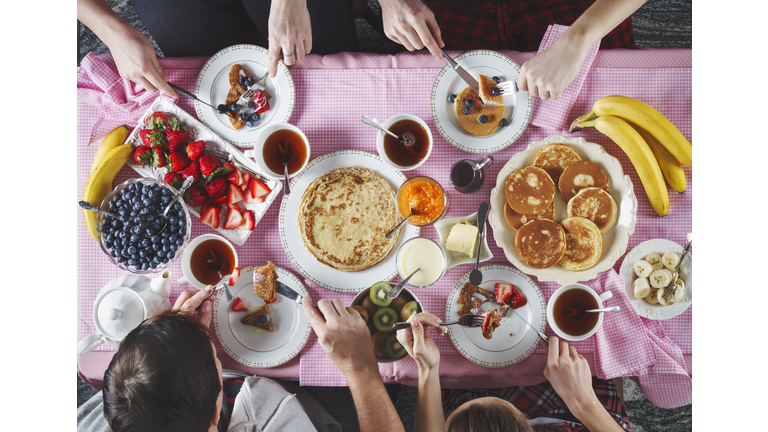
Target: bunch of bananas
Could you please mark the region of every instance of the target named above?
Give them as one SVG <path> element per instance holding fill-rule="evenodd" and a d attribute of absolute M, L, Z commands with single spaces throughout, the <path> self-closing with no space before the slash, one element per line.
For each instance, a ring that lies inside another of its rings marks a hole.
<path fill-rule="evenodd" d="M 101 143 L 97 151 L 92 164 L 90 175 L 86 183 L 83 194 L 83 200 L 92 204 L 97 207 L 101 206 L 103 199 L 112 189 L 112 183 L 116 175 L 131 156 L 133 152 L 133 145 L 129 143 L 124 143 L 130 132 L 126 126 L 120 126 L 108 134 Z M 82 209 L 86 227 L 91 236 L 98 241 L 97 222 L 97 212 Z"/>
<path fill-rule="evenodd" d="M 687 166 L 692 167 L 692 145 L 676 127 L 658 111 L 641 101 L 623 96 L 608 96 L 600 99 L 594 104 L 590 112 L 575 119 L 570 128 L 571 133 L 585 127 L 593 127 L 609 137 L 626 153 L 636 169 L 652 206 L 658 215 L 665 216 L 669 210 L 669 198 L 664 178 L 676 192 L 682 193 L 686 190 L 687 182 L 681 162 Z"/>

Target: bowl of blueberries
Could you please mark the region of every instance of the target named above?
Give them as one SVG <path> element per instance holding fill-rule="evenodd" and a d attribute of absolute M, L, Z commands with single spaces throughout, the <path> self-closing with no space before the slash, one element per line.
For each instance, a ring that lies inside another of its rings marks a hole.
<path fill-rule="evenodd" d="M 180 256 L 191 235 L 191 219 L 183 196 L 171 203 L 178 193 L 177 189 L 157 179 L 144 177 L 130 179 L 120 184 L 104 198 L 101 208 L 106 209 L 111 215 L 99 213 L 97 219 L 100 246 L 111 262 L 120 268 L 131 273 L 142 274 L 158 272 L 166 268 Z M 170 203 L 171 206 L 165 219 L 162 215 Z"/>

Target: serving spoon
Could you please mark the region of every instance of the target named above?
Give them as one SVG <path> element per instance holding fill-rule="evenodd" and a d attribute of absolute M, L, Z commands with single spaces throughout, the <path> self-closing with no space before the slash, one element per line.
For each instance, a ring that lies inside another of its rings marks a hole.
<path fill-rule="evenodd" d="M 288 169 L 287 164 L 290 160 L 292 156 L 293 152 L 292 147 L 290 143 L 286 141 L 280 141 L 276 149 L 276 156 L 284 165 L 285 191 L 284 190 L 285 195 L 290 195 L 290 190 L 288 174 Z"/>
<path fill-rule="evenodd" d="M 485 234 L 485 222 L 489 209 L 489 204 L 486 202 L 482 202 L 478 211 L 478 228 L 479 228 L 477 244 L 477 251 L 476 267 L 469 275 L 469 280 L 472 285 L 478 286 L 482 283 L 483 277 L 482 273 L 479 269 L 480 257 L 480 253 Z"/>
<path fill-rule="evenodd" d="M 587 310 L 581 305 L 576 303 L 570 305 L 564 309 L 564 316 L 568 318 L 576 320 L 581 318 L 587 313 L 614 312 L 619 312 L 621 307 L 616 306 L 604 308 Z"/>
<path fill-rule="evenodd" d="M 397 297 L 407 283 L 416 273 L 420 271 L 420 268 L 418 268 L 403 280 L 387 293 L 387 298 L 393 299 Z"/>
<path fill-rule="evenodd" d="M 158 230 L 152 234 L 145 232 L 145 237 L 149 238 L 161 233 L 168 226 L 168 222 L 167 215 L 169 211 L 173 205 L 184 193 L 192 184 L 194 180 L 194 176 L 188 176 L 185 180 L 175 197 L 171 200 L 161 215 L 160 215 L 163 219 L 163 226 Z"/>
<path fill-rule="evenodd" d="M 385 234 L 385 238 L 389 240 L 393 235 L 398 230 L 406 223 L 409 218 L 415 215 L 417 215 L 418 212 L 411 208 L 411 212 L 393 228 Z"/>

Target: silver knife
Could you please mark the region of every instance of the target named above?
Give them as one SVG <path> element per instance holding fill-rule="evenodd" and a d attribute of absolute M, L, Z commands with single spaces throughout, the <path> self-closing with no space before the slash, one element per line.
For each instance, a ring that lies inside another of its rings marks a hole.
<path fill-rule="evenodd" d="M 479 85 L 477 80 L 464 69 L 456 62 L 441 48 L 441 51 L 450 65 L 472 90 L 479 96 Z"/>
<path fill-rule="evenodd" d="M 301 295 L 291 288 L 279 281 L 277 281 L 276 288 L 277 293 L 291 300 L 293 300 L 300 304 L 302 304 L 303 297 Z"/>
<path fill-rule="evenodd" d="M 529 327 L 535 331 L 542 340 L 543 341 L 548 345 L 548 339 L 546 335 L 536 329 L 514 310 L 514 309 L 510 308 L 513 312 L 514 313 L 524 321 Z"/>

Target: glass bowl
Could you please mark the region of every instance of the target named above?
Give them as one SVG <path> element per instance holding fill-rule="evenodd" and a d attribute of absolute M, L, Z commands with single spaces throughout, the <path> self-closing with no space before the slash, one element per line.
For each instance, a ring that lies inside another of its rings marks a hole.
<path fill-rule="evenodd" d="M 410 187 L 419 183 L 428 183 L 436 186 L 443 199 L 443 207 L 439 214 L 428 222 L 421 224 L 414 221 L 414 217 L 411 217 L 408 221 L 408 223 L 416 226 L 428 226 L 439 220 L 445 215 L 448 205 L 447 195 L 441 185 L 435 180 L 426 176 L 417 176 L 407 180 L 399 187 L 397 194 L 397 204 L 398 210 L 403 218 L 407 216 L 410 213 L 411 209 L 406 200 L 405 195 L 405 191 L 410 188 Z"/>
<path fill-rule="evenodd" d="M 440 258 L 442 261 L 442 267 L 438 276 L 431 282 L 427 284 L 418 284 L 413 282 L 418 273 L 407 283 L 407 285 L 424 288 L 433 285 L 443 277 L 447 270 L 447 259 L 445 251 L 437 242 L 427 237 L 420 236 L 407 239 L 398 249 L 396 255 L 396 265 L 397 271 L 401 278 L 404 279 L 408 277 L 414 270 L 406 273 L 401 266 L 401 261 L 405 252 L 412 243 L 426 241 L 435 245 L 440 254 Z M 421 258 L 423 255 L 417 253 L 417 257 Z M 419 267 L 418 262 L 416 267 Z"/>
<path fill-rule="evenodd" d="M 135 208 L 125 208 L 118 227 L 112 226 L 112 218 L 99 213 L 97 217 L 98 236 L 101 249 L 112 263 L 122 270 L 137 274 L 146 274 L 160 272 L 167 268 L 181 255 L 191 236 L 191 220 L 189 211 L 182 197 L 175 203 L 179 203 L 184 214 L 181 230 L 182 237 L 171 240 L 172 233 L 170 227 L 166 227 L 160 236 L 158 249 L 162 251 L 164 247 L 168 249 L 165 257 L 159 258 L 152 268 L 153 257 L 157 255 L 159 251 L 154 250 L 152 238 L 147 236 L 140 228 L 134 230 L 137 215 L 131 216 L 129 212 Z M 156 215 L 160 215 L 178 192 L 176 188 L 157 179 L 145 177 L 130 179 L 120 184 L 103 199 L 100 208 L 115 213 L 120 211 L 116 203 L 112 203 L 117 197 L 129 192 L 133 193 L 140 187 L 143 191 L 144 187 L 156 188 L 160 191 L 165 190 L 170 192 L 160 192 L 161 196 Z M 115 244 L 117 237 L 122 239 L 127 238 L 129 243 L 122 248 L 126 251 L 131 246 L 135 247 L 136 251 L 129 255 L 124 252 L 125 256 L 121 257 Z M 170 222 L 173 216 L 179 220 L 178 209 L 175 216 L 173 207 L 167 215 Z M 130 229 L 127 233 L 123 227 L 123 222 L 128 222 Z M 150 259 L 145 267 L 142 263 L 148 255 Z M 132 234 L 138 235 L 134 242 L 130 241 Z M 143 203 L 138 203 L 139 209 L 146 208 Z M 124 237 L 120 237 L 120 231 L 126 232 Z M 174 252 L 170 259 L 167 255 L 170 251 Z M 130 260 L 134 260 L 135 264 L 129 264 Z M 164 196 L 170 197 L 167 201 Z M 154 213 L 150 210 L 147 214 Z M 167 238 L 167 243 L 162 239 Z M 138 204 L 134 200 L 133 205 Z"/>

